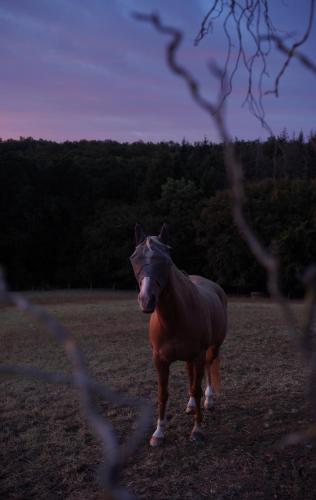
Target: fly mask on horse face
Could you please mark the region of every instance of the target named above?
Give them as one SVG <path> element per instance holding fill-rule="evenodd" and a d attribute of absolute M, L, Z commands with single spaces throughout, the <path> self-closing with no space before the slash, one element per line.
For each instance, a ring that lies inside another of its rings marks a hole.
<path fill-rule="evenodd" d="M 136 243 L 136 248 L 130 259 L 134 272 L 136 278 L 138 282 L 140 289 L 138 300 L 140 307 L 143 312 L 149 313 L 153 312 L 158 301 L 159 295 L 167 284 L 169 272 L 172 262 L 169 252 L 169 247 L 167 244 L 167 226 L 164 224 L 158 237 L 150 236 L 146 237 L 140 226 L 136 225 L 135 229 Z"/>

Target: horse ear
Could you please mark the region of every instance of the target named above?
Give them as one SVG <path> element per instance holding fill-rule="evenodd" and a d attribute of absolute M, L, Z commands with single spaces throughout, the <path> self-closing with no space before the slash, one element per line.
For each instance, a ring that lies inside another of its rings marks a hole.
<path fill-rule="evenodd" d="M 142 242 L 146 237 L 146 236 L 141 225 L 137 223 L 135 226 L 135 240 L 136 246 Z"/>
<path fill-rule="evenodd" d="M 168 225 L 165 223 L 164 223 L 161 229 L 160 233 L 158 237 L 161 242 L 167 245 L 168 245 L 169 241 L 169 232 Z"/>

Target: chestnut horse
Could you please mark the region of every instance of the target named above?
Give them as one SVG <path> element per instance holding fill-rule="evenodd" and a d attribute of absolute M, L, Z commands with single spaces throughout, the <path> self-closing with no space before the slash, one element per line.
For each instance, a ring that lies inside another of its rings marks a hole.
<path fill-rule="evenodd" d="M 224 291 L 215 283 L 203 277 L 186 275 L 173 264 L 169 251 L 167 225 L 163 225 L 159 236 L 146 236 L 138 223 L 135 228 L 136 249 L 130 259 L 140 290 L 138 298 L 140 309 L 145 313 L 150 313 L 149 334 L 153 357 L 153 362 L 158 374 L 158 392 L 159 416 L 156 429 L 150 440 L 151 446 L 159 446 L 164 440 L 166 421 L 165 415 L 168 396 L 168 381 L 170 364 L 178 359 L 186 362 L 189 376 L 189 392 L 190 398 L 186 409 L 186 413 L 195 413 L 195 422 L 190 438 L 195 441 L 205 440 L 201 429 L 202 417 L 200 404 L 202 393 L 201 386 L 204 372 L 206 381 L 205 400 L 204 405 L 205 409 L 212 409 L 214 404 L 213 396 L 219 385 L 219 349 L 226 335 L 227 319 L 227 300 Z"/>

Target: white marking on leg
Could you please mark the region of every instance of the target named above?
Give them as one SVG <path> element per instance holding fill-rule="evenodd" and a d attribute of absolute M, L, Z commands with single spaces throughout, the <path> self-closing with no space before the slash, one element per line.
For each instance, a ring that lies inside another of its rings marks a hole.
<path fill-rule="evenodd" d="M 207 410 L 213 409 L 215 405 L 214 397 L 214 393 L 211 386 L 209 385 L 208 384 L 205 391 L 205 395 L 204 408 Z"/>
<path fill-rule="evenodd" d="M 213 397 L 214 395 L 214 393 L 211 386 L 209 385 L 207 385 L 205 392 L 205 397 Z"/>
<path fill-rule="evenodd" d="M 157 427 L 155 431 L 152 436 L 153 437 L 159 439 L 163 439 L 165 435 L 165 431 L 166 419 L 164 420 L 157 419 Z"/>
<path fill-rule="evenodd" d="M 188 403 L 189 404 L 186 406 L 191 407 L 195 408 L 196 406 L 196 402 L 194 397 L 190 396 Z"/>
<path fill-rule="evenodd" d="M 186 409 L 187 414 L 188 413 L 191 413 L 194 409 L 195 411 L 196 406 L 196 402 L 194 397 L 190 396 Z"/>

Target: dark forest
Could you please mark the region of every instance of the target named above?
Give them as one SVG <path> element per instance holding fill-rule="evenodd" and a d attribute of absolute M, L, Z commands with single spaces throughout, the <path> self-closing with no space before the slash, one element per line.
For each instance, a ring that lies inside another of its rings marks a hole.
<path fill-rule="evenodd" d="M 265 275 L 247 248 L 232 221 L 231 198 L 224 169 L 222 145 L 205 141 L 197 143 L 120 143 L 108 140 L 55 143 L 50 141 L 22 138 L 0 142 L 0 181 L 1 187 L 0 210 L 0 259 L 12 289 L 87 287 L 126 288 L 136 286 L 128 258 L 134 248 L 134 222 L 141 222 L 148 234 L 157 234 L 163 221 L 170 225 L 173 260 L 179 268 L 193 274 L 201 274 L 218 282 L 230 293 L 248 293 L 252 291 L 265 291 Z M 235 141 L 236 151 L 243 164 L 247 198 L 244 210 L 261 241 L 271 246 L 280 257 L 283 290 L 290 296 L 301 295 L 301 271 L 316 258 L 316 136 L 312 133 L 305 139 L 302 133 L 290 139 L 285 130 L 281 135 L 264 141 Z"/>

